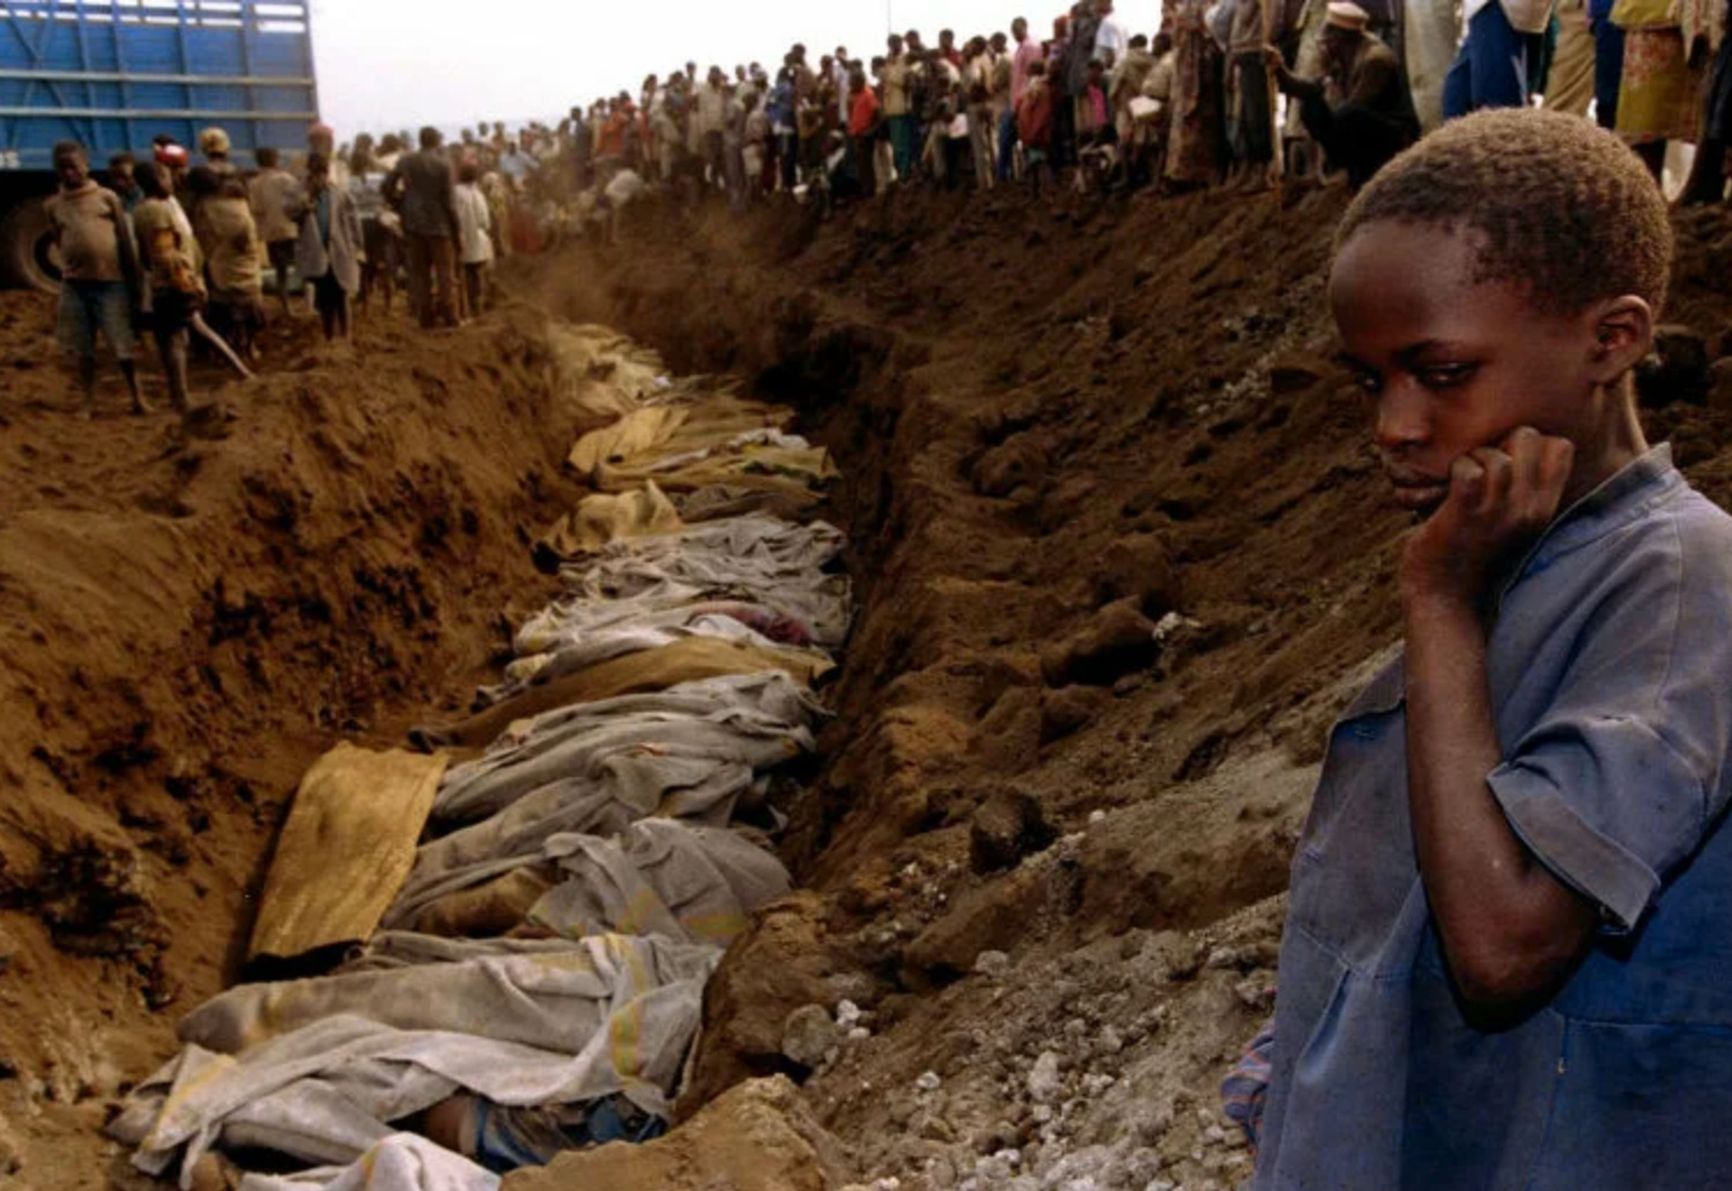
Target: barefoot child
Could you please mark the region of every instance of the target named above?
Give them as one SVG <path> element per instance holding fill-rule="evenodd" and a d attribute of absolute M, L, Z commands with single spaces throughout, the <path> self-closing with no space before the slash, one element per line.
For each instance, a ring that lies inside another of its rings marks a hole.
<path fill-rule="evenodd" d="M 147 277 L 149 297 L 149 326 L 163 363 L 172 407 L 184 415 L 190 410 L 188 375 L 188 330 L 204 303 L 205 289 L 197 262 L 195 240 L 173 201 L 171 176 L 167 167 L 152 160 L 137 168 L 135 176 L 143 196 L 133 215 L 141 259 Z"/>
<path fill-rule="evenodd" d="M 190 182 L 195 201 L 193 224 L 204 258 L 209 282 L 208 307 L 215 330 L 249 363 L 257 364 L 256 334 L 263 328 L 264 314 L 262 280 L 263 250 L 244 185 L 239 178 L 206 166 L 191 171 Z"/>
<path fill-rule="evenodd" d="M 57 331 L 63 349 L 75 358 L 81 399 L 80 416 L 87 420 L 93 416 L 97 364 L 96 339 L 99 332 L 113 351 L 131 397 L 133 413 L 147 413 L 134 360 L 133 316 L 142 297 L 141 277 L 131 222 L 119 197 L 90 178 L 87 155 L 79 143 L 64 140 L 54 147 L 52 158 L 60 189 L 44 206 L 59 251 L 64 283 L 60 297 Z"/>
<path fill-rule="evenodd" d="M 1458 119 L 1390 163 L 1345 214 L 1328 291 L 1343 341 L 1374 404 L 1374 435 L 1396 501 L 1419 519 L 1398 566 L 1406 654 L 1374 680 L 1337 726 L 1293 870 L 1256 1188 L 1614 1188 L 1722 1186 L 1732 1151 L 1732 838 L 1723 827 L 1732 772 L 1732 520 L 1693 489 L 1639 425 L 1631 372 L 1648 351 L 1667 291 L 1672 242 L 1664 202 L 1639 160 L 1611 135 L 1563 114 L 1511 109 Z"/>

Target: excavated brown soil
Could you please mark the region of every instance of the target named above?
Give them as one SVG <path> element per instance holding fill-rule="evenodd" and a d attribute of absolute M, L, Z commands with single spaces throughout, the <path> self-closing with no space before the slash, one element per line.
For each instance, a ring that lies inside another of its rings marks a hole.
<path fill-rule="evenodd" d="M 571 435 L 549 411 L 550 363 L 534 309 L 614 325 L 659 349 L 677 371 L 728 371 L 798 407 L 837 456 L 862 608 L 839 687 L 824 776 L 796 809 L 785 847 L 808 891 L 770 910 L 713 982 L 692 1109 L 744 1074 L 791 1073 L 862 1179 L 897 1175 L 905 1188 L 1033 1172 L 1115 1185 L 1228 1183 L 1247 1161 L 1213 1110 L 1209 1090 L 1268 1007 L 1286 863 L 1330 716 L 1398 627 L 1388 576 L 1404 520 L 1384 507 L 1356 396 L 1334 364 L 1320 287 L 1339 194 L 1062 204 L 909 196 L 821 227 L 779 212 L 745 220 L 644 213 L 613 251 L 569 250 L 506 279 L 527 301 L 460 333 L 422 338 L 395 320 L 363 319 L 359 357 L 312 346 L 302 325 L 271 341 L 272 374 L 226 392 L 240 415 L 228 440 L 181 442 L 167 418 L 70 420 L 47 357 L 48 308 L 31 296 L 0 301 L 0 753 L 0 1163 L 15 1150 L 26 1187 L 131 1185 L 122 1156 L 95 1135 L 117 1092 L 169 1053 L 174 1017 L 230 980 L 275 826 L 298 773 L 338 736 L 383 743 L 468 684 L 506 639 L 498 606 L 539 596 L 526 538 L 573 493 L 558 467 Z M 1711 359 L 1732 346 L 1732 223 L 1713 212 L 1684 225 L 1677 317 Z M 1732 498 L 1732 410 L 1716 395 L 1649 411 L 1709 495 Z M 865 1012 L 816 1071 L 780 1057 L 789 1012 L 848 999 Z"/>
<path fill-rule="evenodd" d="M 423 339 L 392 320 L 363 321 L 358 355 L 315 346 L 305 321 L 272 336 L 264 379 L 222 391 L 239 415 L 227 440 L 183 440 L 171 415 L 128 418 L 117 378 L 104 385 L 102 412 L 88 426 L 68 416 L 65 379 L 51 364 L 51 300 L 6 293 L 0 316 L 0 618 L 0 934 L 0 1170 L 16 1148 L 27 1187 L 97 1187 L 128 1178 L 118 1152 L 94 1139 L 117 1089 L 145 1074 L 172 1050 L 175 1018 L 232 980 L 274 834 L 299 773 L 338 737 L 398 743 L 410 721 L 464 689 L 506 639 L 500 599 L 519 592 L 529 610 L 537 588 L 523 530 L 548 521 L 570 491 L 559 472 L 570 429 L 549 423 L 549 362 L 538 315 L 520 310 L 460 334 Z"/>

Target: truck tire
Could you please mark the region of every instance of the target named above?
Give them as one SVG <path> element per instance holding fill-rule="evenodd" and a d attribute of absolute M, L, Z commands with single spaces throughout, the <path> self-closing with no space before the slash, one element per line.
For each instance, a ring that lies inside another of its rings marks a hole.
<path fill-rule="evenodd" d="M 0 221 L 0 273 L 7 284 L 49 292 L 59 290 L 60 278 L 57 256 L 42 198 L 34 197 L 24 200 Z"/>

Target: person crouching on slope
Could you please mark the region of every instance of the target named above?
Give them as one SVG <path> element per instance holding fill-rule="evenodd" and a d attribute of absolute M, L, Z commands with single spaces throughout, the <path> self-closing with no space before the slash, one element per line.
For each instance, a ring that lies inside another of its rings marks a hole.
<path fill-rule="evenodd" d="M 1375 439 L 1397 502 L 1420 519 L 1398 565 L 1406 653 L 1373 681 L 1334 730 L 1312 811 L 1294 859 L 1255 1188 L 1583 1189 L 1723 1185 L 1732 1160 L 1732 840 L 1724 818 L 1732 776 L 1732 519 L 1694 490 L 1640 427 L 1631 372 L 1648 352 L 1669 281 L 1672 240 L 1664 201 L 1641 162 L 1617 138 L 1576 117 L 1517 108 L 1455 120 L 1393 161 L 1358 196 L 1341 225 L 1328 291 L 1343 343 L 1373 403 Z"/>

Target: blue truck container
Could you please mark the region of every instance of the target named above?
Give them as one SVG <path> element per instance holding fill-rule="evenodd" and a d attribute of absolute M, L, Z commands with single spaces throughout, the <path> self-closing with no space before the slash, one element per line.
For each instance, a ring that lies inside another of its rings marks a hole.
<path fill-rule="evenodd" d="M 148 161 L 155 136 L 167 134 L 196 154 L 197 131 L 216 124 L 229 133 L 236 163 L 249 166 L 256 148 L 305 149 L 307 128 L 319 114 L 310 26 L 310 0 L 3 0 L 0 4 L 0 276 L 12 284 L 51 288 L 58 278 L 41 203 L 56 187 L 50 164 L 53 144 L 68 139 L 84 143 L 99 177 L 110 155 L 125 149 Z"/>

